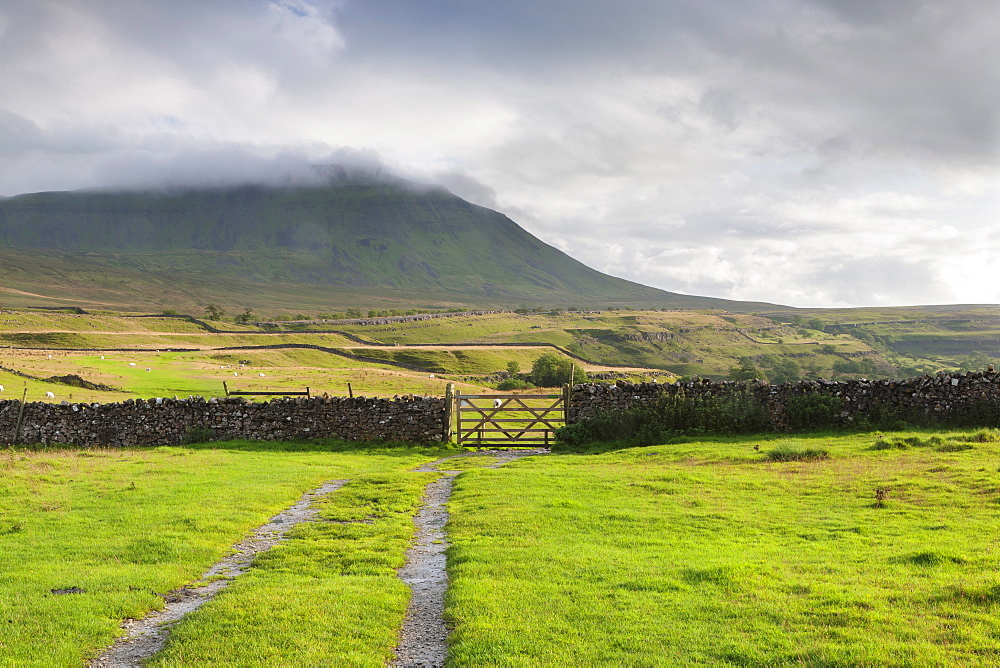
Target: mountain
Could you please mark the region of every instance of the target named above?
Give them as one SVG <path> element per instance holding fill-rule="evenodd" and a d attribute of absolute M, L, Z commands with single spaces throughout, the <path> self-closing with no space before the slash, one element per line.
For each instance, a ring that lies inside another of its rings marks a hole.
<path fill-rule="evenodd" d="M 202 304 L 212 300 L 243 306 L 301 309 L 370 303 L 423 305 L 604 307 L 609 305 L 684 308 L 719 308 L 737 311 L 769 309 L 772 305 L 687 296 L 648 287 L 595 271 L 528 233 L 503 214 L 470 203 L 442 189 L 426 187 L 387 177 L 361 180 L 340 177 L 319 185 L 289 187 L 255 185 L 139 191 L 84 191 L 25 194 L 0 200 L 0 284 L 7 289 L 0 301 L 27 301 L 47 297 L 50 303 L 73 300 L 137 307 Z"/>

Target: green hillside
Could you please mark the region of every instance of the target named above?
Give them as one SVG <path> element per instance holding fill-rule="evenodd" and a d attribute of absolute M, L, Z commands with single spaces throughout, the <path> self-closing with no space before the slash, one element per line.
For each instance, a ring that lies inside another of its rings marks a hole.
<path fill-rule="evenodd" d="M 438 306 L 459 303 L 469 306 L 566 305 L 594 308 L 616 305 L 749 310 L 770 306 L 674 294 L 602 274 L 535 238 L 501 213 L 468 203 L 444 190 L 419 187 L 398 180 L 363 183 L 336 183 L 322 187 L 279 188 L 259 186 L 131 192 L 87 191 L 27 194 L 0 201 L 0 279 L 9 292 L 3 299 L 18 301 L 18 291 L 62 299 L 70 296 L 124 306 L 148 306 L 150 292 L 183 307 L 226 298 L 227 303 L 266 306 L 283 302 L 289 309 L 327 307 L 402 300 L 412 305 Z"/>

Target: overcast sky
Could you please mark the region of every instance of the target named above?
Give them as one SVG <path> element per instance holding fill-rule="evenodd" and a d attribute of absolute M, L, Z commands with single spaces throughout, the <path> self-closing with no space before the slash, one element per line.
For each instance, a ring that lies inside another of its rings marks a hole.
<path fill-rule="evenodd" d="M 309 163 L 344 162 L 379 164 L 410 178 L 443 184 L 462 197 L 504 212 L 530 232 L 597 269 L 649 285 L 683 293 L 811 306 L 1000 302 L 1000 1 L 977 0 L 0 0 L 0 195 L 90 187 L 230 182 L 295 177 Z"/>

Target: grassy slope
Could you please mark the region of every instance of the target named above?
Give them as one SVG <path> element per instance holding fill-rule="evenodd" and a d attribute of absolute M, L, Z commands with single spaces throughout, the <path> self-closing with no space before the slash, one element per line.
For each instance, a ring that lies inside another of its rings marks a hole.
<path fill-rule="evenodd" d="M 782 441 L 792 447 L 822 447 L 832 452 L 829 461 L 768 464 L 751 446 L 776 447 L 777 442 L 760 439 L 724 439 L 588 455 L 555 455 L 520 462 L 499 470 L 471 471 L 458 479 L 451 506 L 448 613 L 457 625 L 452 638 L 452 665 L 995 665 L 1000 658 L 996 621 L 1000 608 L 1000 586 L 995 567 L 996 536 L 1000 532 L 996 480 L 997 443 L 978 443 L 963 452 L 939 452 L 920 434 L 923 446 L 883 451 L 870 450 L 877 436 L 806 436 Z M 885 508 L 874 508 L 874 491 L 882 485 L 890 489 Z"/>
<path fill-rule="evenodd" d="M 48 271 L 34 272 L 14 255 L 1 271 L 6 284 L 31 293 L 57 294 L 68 278 L 107 301 L 117 289 L 126 304 L 135 299 L 125 279 L 133 275 L 178 299 L 199 300 L 218 292 L 197 283 L 218 280 L 247 284 L 240 294 L 255 285 L 264 294 L 272 284 L 320 285 L 387 295 L 399 291 L 482 304 L 544 303 L 601 305 L 607 302 L 701 307 L 756 308 L 748 304 L 674 294 L 598 273 L 527 233 L 503 214 L 470 204 L 442 190 L 421 188 L 400 181 L 305 188 L 246 187 L 171 191 L 40 193 L 0 200 L 0 246 L 34 252 Z M 106 276 L 93 268 L 101 264 L 115 269 Z M 289 308 L 303 308 L 303 301 L 293 296 Z M 330 304 L 340 303 L 338 294 L 329 295 Z M 74 256 L 82 261 L 75 269 Z"/>

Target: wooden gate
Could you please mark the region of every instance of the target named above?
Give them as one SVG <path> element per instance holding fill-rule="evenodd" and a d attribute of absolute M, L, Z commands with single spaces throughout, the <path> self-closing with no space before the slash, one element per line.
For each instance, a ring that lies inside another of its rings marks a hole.
<path fill-rule="evenodd" d="M 459 445 L 467 447 L 548 447 L 554 440 L 554 430 L 565 424 L 565 396 L 561 394 L 455 394 L 457 421 L 457 440 Z"/>

